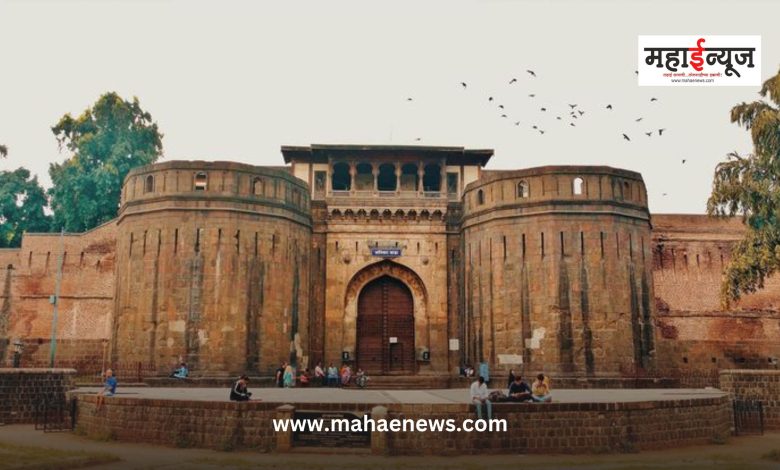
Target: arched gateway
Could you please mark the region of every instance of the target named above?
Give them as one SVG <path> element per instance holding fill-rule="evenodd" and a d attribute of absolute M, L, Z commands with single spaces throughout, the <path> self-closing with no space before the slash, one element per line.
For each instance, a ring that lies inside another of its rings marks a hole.
<path fill-rule="evenodd" d="M 398 279 L 385 275 L 368 283 L 361 291 L 358 300 L 357 343 L 356 360 L 359 367 L 369 374 L 410 374 L 415 372 L 414 317 L 413 296 L 408 287 Z"/>
<path fill-rule="evenodd" d="M 418 373 L 418 356 L 429 347 L 430 340 L 427 293 L 420 277 L 408 267 L 389 260 L 385 260 L 364 267 L 354 275 L 347 287 L 345 298 L 342 351 L 348 351 L 355 361 L 357 367 L 362 367 L 369 375 L 408 375 Z"/>

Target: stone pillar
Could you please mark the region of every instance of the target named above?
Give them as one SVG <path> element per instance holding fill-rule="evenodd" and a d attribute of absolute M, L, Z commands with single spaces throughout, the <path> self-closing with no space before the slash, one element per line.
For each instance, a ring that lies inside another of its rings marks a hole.
<path fill-rule="evenodd" d="M 372 166 L 373 186 L 374 195 L 376 196 L 378 193 L 378 179 L 379 171 L 378 167 Z"/>
<path fill-rule="evenodd" d="M 424 178 L 424 164 L 425 163 L 421 162 L 418 165 L 418 193 L 422 194 L 424 190 L 423 180 Z"/>
<path fill-rule="evenodd" d="M 400 162 L 396 162 L 395 165 L 396 187 L 396 196 L 400 195 L 401 187 L 401 179 L 402 171 Z"/>
<path fill-rule="evenodd" d="M 389 444 L 389 434 L 385 432 L 379 432 L 375 429 L 371 432 L 371 453 L 374 455 L 387 455 L 390 453 Z M 375 428 L 378 421 L 387 419 L 388 411 L 386 407 L 382 406 L 374 406 L 371 411 L 371 417 L 375 424 Z"/>
<path fill-rule="evenodd" d="M 447 195 L 447 176 L 446 159 L 442 159 L 440 165 L 440 186 L 439 191 L 445 198 Z"/>
<path fill-rule="evenodd" d="M 278 431 L 276 437 L 276 451 L 281 452 L 290 452 L 292 445 L 292 431 L 289 427 L 287 431 Z M 276 408 L 276 420 L 291 420 L 293 419 L 295 407 L 289 404 L 285 404 Z"/>
<path fill-rule="evenodd" d="M 354 194 L 355 188 L 355 179 L 357 171 L 356 168 L 356 164 L 354 161 L 349 163 L 350 186 L 350 191 L 353 195 Z"/>

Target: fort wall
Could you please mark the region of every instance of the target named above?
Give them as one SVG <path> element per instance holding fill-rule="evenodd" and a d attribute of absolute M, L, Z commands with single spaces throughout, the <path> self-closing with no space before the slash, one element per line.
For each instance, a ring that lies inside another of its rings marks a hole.
<path fill-rule="evenodd" d="M 248 371 L 270 374 L 281 361 L 306 362 L 308 356 L 309 266 L 311 228 L 307 185 L 283 171 L 225 162 L 168 162 L 134 170 L 126 177 L 117 225 L 117 286 L 111 350 L 111 360 L 153 363 L 161 374 L 172 369 L 179 361 L 186 361 L 195 375 L 223 375 Z"/>
<path fill-rule="evenodd" d="M 463 239 L 466 340 L 467 355 L 473 363 L 486 361 L 505 370 L 516 368 L 533 372 L 542 370 L 559 375 L 616 375 L 638 369 L 653 368 L 654 342 L 649 216 L 644 185 L 638 173 L 604 167 L 543 167 L 530 170 L 490 172 L 481 180 L 468 186 L 464 195 Z"/>

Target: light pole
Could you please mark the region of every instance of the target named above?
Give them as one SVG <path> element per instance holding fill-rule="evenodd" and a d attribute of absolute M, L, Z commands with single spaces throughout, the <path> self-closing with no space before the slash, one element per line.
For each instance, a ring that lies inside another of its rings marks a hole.
<path fill-rule="evenodd" d="M 105 366 L 107 350 L 108 343 L 108 339 L 103 339 L 102 342 L 103 350 L 102 359 L 101 374 L 102 374 L 106 371 Z"/>
<path fill-rule="evenodd" d="M 49 298 L 53 306 L 52 331 L 50 346 L 50 368 L 54 368 L 56 351 L 56 340 L 58 316 L 58 308 L 60 293 L 60 289 L 62 277 L 62 272 L 64 257 L 64 227 L 62 227 L 60 235 L 60 252 L 58 260 L 58 266 L 55 289 L 55 294 Z"/>

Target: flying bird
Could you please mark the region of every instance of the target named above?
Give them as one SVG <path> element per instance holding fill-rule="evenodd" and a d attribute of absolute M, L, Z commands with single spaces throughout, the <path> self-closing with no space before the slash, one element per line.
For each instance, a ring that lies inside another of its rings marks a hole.
<path fill-rule="evenodd" d="M 516 125 L 514 126 L 518 126 L 520 125 L 520 121 L 518 121 L 514 123 Z"/>
<path fill-rule="evenodd" d="M 575 127 L 575 125 L 572 121 L 570 124 L 570 126 Z"/>
<path fill-rule="evenodd" d="M 537 129 L 539 128 L 535 125 L 533 125 L 532 128 L 536 130 Z"/>
<path fill-rule="evenodd" d="M 686 163 L 686 159 L 682 159 L 682 164 L 685 164 Z"/>
<path fill-rule="evenodd" d="M 658 133 L 660 137 L 661 136 L 665 130 L 665 128 L 660 128 L 662 129 L 658 129 Z"/>
<path fill-rule="evenodd" d="M 409 97 L 405 100 L 408 101 L 412 101 L 414 100 L 410 97 Z"/>
<path fill-rule="evenodd" d="M 630 141 L 631 140 L 624 132 L 622 135 L 623 137 L 626 141 Z"/>
<path fill-rule="evenodd" d="M 529 94 L 528 96 L 532 98 L 535 97 L 535 94 Z"/>
<path fill-rule="evenodd" d="M 415 141 L 421 141 L 421 139 L 422 138 L 419 137 L 415 138 Z"/>
<path fill-rule="evenodd" d="M 571 116 L 572 118 L 577 119 L 578 119 L 578 116 L 576 114 L 572 113 Z"/>
<path fill-rule="evenodd" d="M 577 104 L 568 104 L 569 107 L 573 109 L 577 107 Z"/>
<path fill-rule="evenodd" d="M 540 110 L 544 112 L 545 110 L 546 112 L 546 108 L 544 107 L 543 106 Z"/>
<path fill-rule="evenodd" d="M 612 110 L 613 108 L 611 104 L 608 104 L 606 107 L 606 109 Z"/>
<path fill-rule="evenodd" d="M 504 109 L 504 106 L 503 105 L 499 105 L 497 106 L 501 109 Z"/>
<path fill-rule="evenodd" d="M 507 118 L 507 115 L 506 114 L 502 114 L 501 117 L 503 118 Z"/>
<path fill-rule="evenodd" d="M 467 88 L 467 84 L 465 82 L 461 82 L 462 87 L 465 89 Z"/>
<path fill-rule="evenodd" d="M 635 121 L 635 122 L 639 122 L 642 121 L 643 118 L 641 116 L 639 119 L 638 117 Z"/>
<path fill-rule="evenodd" d="M 534 71 L 529 69 L 530 70 L 526 70 L 526 72 L 530 74 L 531 76 L 536 77 L 536 75 Z"/>
<path fill-rule="evenodd" d="M 492 102 L 493 101 L 493 97 L 491 95 L 488 99 L 489 102 Z"/>
<path fill-rule="evenodd" d="M 635 74 L 639 75 L 638 74 L 638 70 L 635 70 Z"/>
<path fill-rule="evenodd" d="M 662 196 L 667 196 L 667 193 L 663 193 Z"/>
<path fill-rule="evenodd" d="M 539 130 L 540 134 L 544 135 L 543 134 L 546 132 L 543 130 Z"/>
<path fill-rule="evenodd" d="M 650 100 L 650 102 L 654 102 L 659 100 L 658 99 L 654 97 L 653 96 Z"/>
<path fill-rule="evenodd" d="M 557 116 L 556 118 L 557 120 L 561 120 L 563 119 L 559 116 Z"/>
<path fill-rule="evenodd" d="M 517 81 L 517 79 L 516 78 L 512 78 L 509 83 L 510 84 L 516 83 Z"/>
<path fill-rule="evenodd" d="M 577 111 L 581 117 L 583 115 L 586 113 L 583 111 L 579 110 Z"/>
<path fill-rule="evenodd" d="M 645 132 L 645 136 L 646 135 L 649 137 L 653 136 L 652 135 L 652 131 L 650 132 Z"/>

